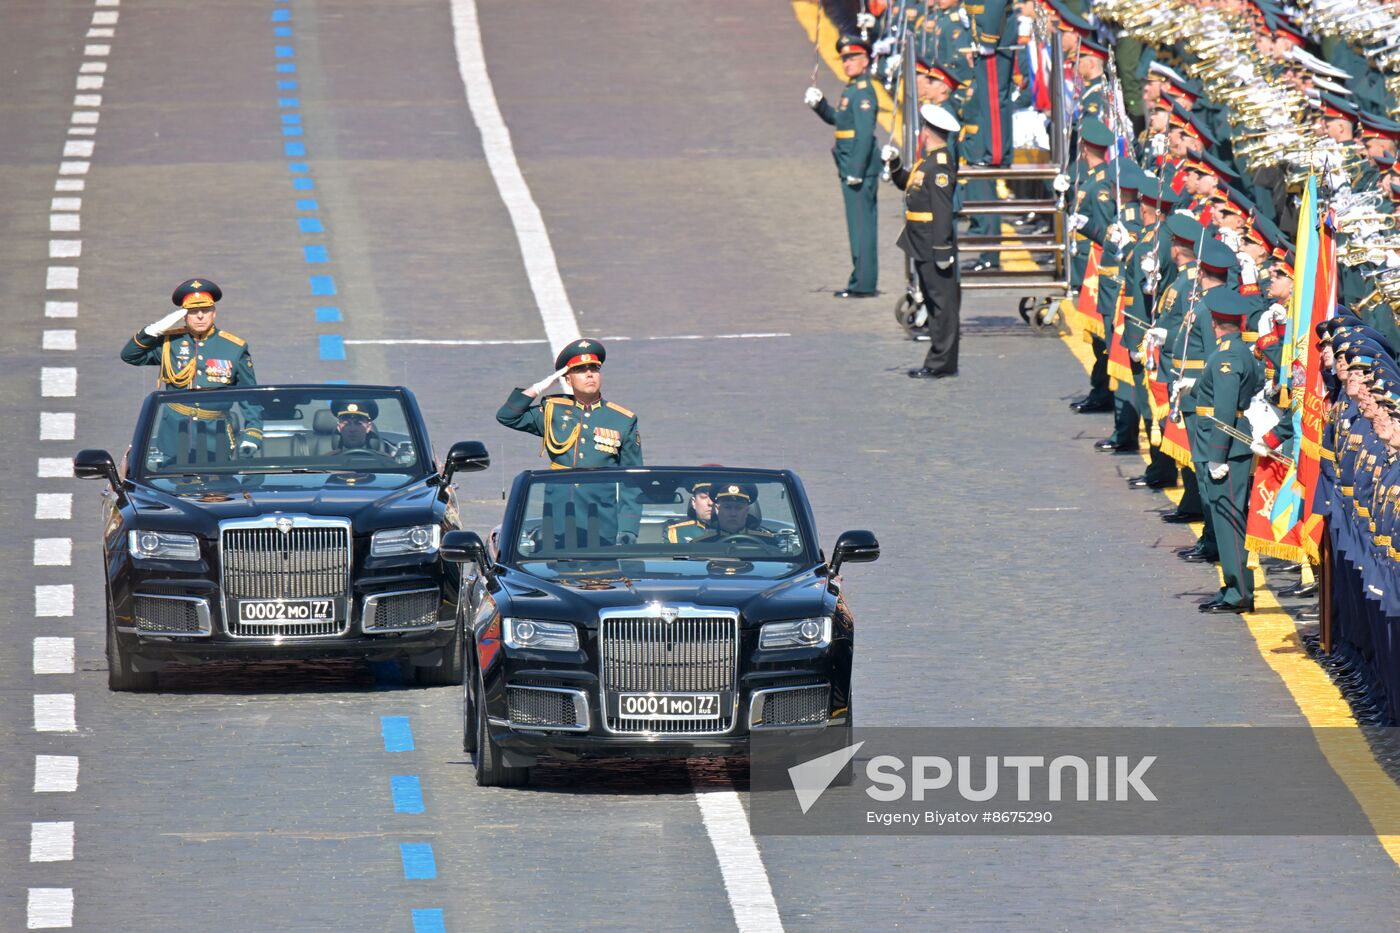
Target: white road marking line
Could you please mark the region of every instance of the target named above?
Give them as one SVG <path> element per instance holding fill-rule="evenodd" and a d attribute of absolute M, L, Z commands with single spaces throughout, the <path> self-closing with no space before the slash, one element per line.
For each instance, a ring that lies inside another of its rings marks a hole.
<path fill-rule="evenodd" d="M 73 440 L 75 436 L 75 413 L 67 412 L 40 412 L 40 440 Z"/>
<path fill-rule="evenodd" d="M 85 181 L 82 179 L 66 178 L 60 178 L 55 181 L 54 188 L 55 191 L 83 191 L 85 187 Z"/>
<path fill-rule="evenodd" d="M 755 931 L 781 931 L 783 927 L 765 868 L 751 833 L 748 820 L 737 794 L 731 790 L 697 791 L 695 795 L 706 830 L 716 854 L 735 922 L 740 933 Z"/>
<path fill-rule="evenodd" d="M 51 318 L 76 318 L 78 313 L 78 302 L 46 301 L 45 306 L 45 316 Z M 76 276 L 72 287 L 76 287 Z"/>
<path fill-rule="evenodd" d="M 86 141 L 70 140 L 65 143 L 62 155 L 66 158 L 89 158 L 93 155 L 95 144 L 93 141 Z"/>
<path fill-rule="evenodd" d="M 51 211 L 71 211 L 76 212 L 81 210 L 82 202 L 82 197 L 56 197 L 51 199 Z"/>
<path fill-rule="evenodd" d="M 98 90 L 102 89 L 105 83 L 104 77 L 100 75 L 93 75 L 83 74 L 76 77 L 75 88 L 78 90 Z"/>
<path fill-rule="evenodd" d="M 91 94 L 93 95 L 76 95 L 73 102 L 73 107 L 100 107 L 102 103 L 103 99 L 102 95 Z"/>
<path fill-rule="evenodd" d="M 109 6 L 119 6 L 119 0 L 96 0 L 95 5 L 100 7 Z"/>
<path fill-rule="evenodd" d="M 117 11 L 99 11 L 94 13 L 92 20 L 92 25 L 97 26 L 109 26 L 114 25 L 118 22 L 119 14 Z"/>
<path fill-rule="evenodd" d="M 74 756 L 35 755 L 35 775 L 33 789 L 35 793 L 68 793 L 77 791 L 79 770 L 79 758 Z"/>
<path fill-rule="evenodd" d="M 72 113 L 70 122 L 76 124 L 97 124 L 100 120 L 100 112 L 95 110 L 80 110 Z"/>
<path fill-rule="evenodd" d="M 27 929 L 44 929 L 71 928 L 74 908 L 73 890 L 69 888 L 28 888 Z"/>
<path fill-rule="evenodd" d="M 64 350 L 69 351 L 76 350 L 76 331 L 69 329 L 57 329 L 53 330 L 44 330 L 42 337 L 42 348 L 46 350 Z"/>
<path fill-rule="evenodd" d="M 73 136 L 95 136 L 96 132 L 96 127 L 90 126 L 73 126 L 68 129 L 68 135 Z"/>
<path fill-rule="evenodd" d="M 82 251 L 82 240 L 53 239 L 49 240 L 49 259 L 68 259 L 81 257 Z"/>
<path fill-rule="evenodd" d="M 72 478 L 74 474 L 71 459 L 66 457 L 52 458 L 38 458 L 36 476 L 40 478 Z"/>
<path fill-rule="evenodd" d="M 72 538 L 38 538 L 34 539 L 33 562 L 34 566 L 71 566 Z"/>
<path fill-rule="evenodd" d="M 79 213 L 56 213 L 50 214 L 49 223 L 50 232 L 78 232 L 81 228 L 81 219 Z"/>
<path fill-rule="evenodd" d="M 76 368 L 70 367 L 42 367 L 41 372 L 41 394 L 45 397 L 75 397 L 77 390 L 77 383 L 78 373 Z"/>
<path fill-rule="evenodd" d="M 83 54 L 87 56 L 102 57 L 110 54 L 111 48 L 110 44 L 89 44 L 85 45 Z"/>
<path fill-rule="evenodd" d="M 103 62 L 83 62 L 80 66 L 80 74 L 105 74 L 108 67 L 107 63 Z"/>
<path fill-rule="evenodd" d="M 50 266 L 47 270 L 46 287 L 50 290 L 73 290 L 79 288 L 79 271 L 77 267 Z"/>
<path fill-rule="evenodd" d="M 542 318 L 546 335 L 553 354 L 580 335 L 576 317 L 567 295 L 541 213 L 530 192 L 515 156 L 509 132 L 499 108 L 485 62 L 475 0 L 450 0 L 456 53 L 470 111 L 480 134 L 489 169 L 510 215 L 520 246 L 526 272 Z"/>
<path fill-rule="evenodd" d="M 394 338 L 390 339 L 348 339 L 343 342 L 347 345 L 417 345 L 472 346 L 524 345 L 547 343 L 541 339 L 439 339 Z M 749 333 L 694 335 L 667 335 L 638 337 L 624 336 L 605 336 L 597 339 L 610 342 L 627 341 L 681 341 L 723 339 L 763 339 L 792 337 L 791 333 L 773 332 L 769 333 Z"/>
<path fill-rule="evenodd" d="M 114 29 L 108 28 L 90 28 L 86 34 L 86 38 L 110 38 L 114 37 Z"/>
<path fill-rule="evenodd" d="M 52 674 L 72 674 L 75 670 L 75 639 L 71 637 L 45 637 L 34 638 L 33 648 L 32 669 L 35 675 Z"/>
<path fill-rule="evenodd" d="M 75 594 L 73 584 L 59 584 L 55 585 L 34 585 L 35 617 L 71 617 L 74 612 Z"/>
<path fill-rule="evenodd" d="M 90 162 L 86 161 L 71 160 L 71 161 L 61 161 L 59 171 L 61 175 L 84 175 L 88 173 L 90 166 Z"/>
<path fill-rule="evenodd" d="M 69 520 L 72 516 L 72 493 L 40 493 L 36 495 L 35 520 Z"/>
<path fill-rule="evenodd" d="M 33 822 L 31 825 L 30 862 L 45 862 L 72 861 L 74 848 L 74 822 Z"/>
<path fill-rule="evenodd" d="M 33 698 L 34 720 L 34 730 L 41 732 L 75 732 L 77 728 L 75 714 L 75 695 L 69 694 L 35 694 Z"/>

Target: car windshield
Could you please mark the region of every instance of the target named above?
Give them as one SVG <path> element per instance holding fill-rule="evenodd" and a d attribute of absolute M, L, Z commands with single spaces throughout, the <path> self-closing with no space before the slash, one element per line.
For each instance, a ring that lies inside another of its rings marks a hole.
<path fill-rule="evenodd" d="M 185 393 L 162 401 L 132 456 L 140 454 L 143 479 L 228 475 L 253 476 L 278 474 L 355 475 L 371 481 L 383 473 L 388 481 L 420 475 L 430 469 L 417 445 L 401 395 L 390 390 L 328 387 L 314 390 L 258 391 L 217 390 Z"/>
<path fill-rule="evenodd" d="M 768 474 L 747 474 L 736 471 L 655 472 L 641 470 L 624 472 L 571 471 L 531 477 L 512 540 L 514 561 L 613 561 L 624 558 L 798 564 L 811 558 L 795 503 L 796 492 L 786 479 Z"/>

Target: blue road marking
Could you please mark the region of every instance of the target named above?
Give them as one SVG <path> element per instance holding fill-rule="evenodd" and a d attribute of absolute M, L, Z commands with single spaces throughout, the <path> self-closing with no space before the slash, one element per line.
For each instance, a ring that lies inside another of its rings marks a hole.
<path fill-rule="evenodd" d="M 291 11 L 286 9 L 279 9 L 272 12 L 272 22 L 286 22 L 291 20 Z"/>
<path fill-rule="evenodd" d="M 274 47 L 274 53 L 276 58 L 291 58 L 295 56 L 295 49 L 293 46 L 279 45 Z"/>
<path fill-rule="evenodd" d="M 300 99 L 297 97 L 282 97 L 278 99 L 278 107 L 287 108 L 298 108 L 300 105 Z"/>
<path fill-rule="evenodd" d="M 280 73 L 294 73 L 297 71 L 297 67 L 295 63 L 286 62 L 276 63 L 276 71 Z"/>
<path fill-rule="evenodd" d="M 301 233 L 324 233 L 324 228 L 322 222 L 319 218 L 311 217 L 303 217 L 299 219 L 299 228 Z"/>
<path fill-rule="evenodd" d="M 309 277 L 311 292 L 314 295 L 337 295 L 336 287 L 332 276 L 326 275 L 313 275 Z"/>
<path fill-rule="evenodd" d="M 338 322 L 342 320 L 342 315 L 339 307 L 329 306 L 320 306 L 315 309 L 315 318 L 317 322 Z"/>
<path fill-rule="evenodd" d="M 302 142 L 289 142 L 284 144 L 284 151 L 287 156 L 298 157 L 303 157 L 307 155 L 306 145 Z"/>
<path fill-rule="evenodd" d="M 319 245 L 308 245 L 304 247 L 304 258 L 307 263 L 316 264 L 325 263 L 329 261 L 327 250 L 325 246 Z"/>
<path fill-rule="evenodd" d="M 309 167 L 307 163 L 298 162 L 288 163 L 288 170 L 294 173 L 305 173 L 309 171 Z"/>
<path fill-rule="evenodd" d="M 321 335 L 319 339 L 320 359 L 325 360 L 345 360 L 346 356 L 343 336 L 337 335 Z"/>
<path fill-rule="evenodd" d="M 436 878 L 436 869 L 435 860 L 431 844 L 425 843 L 401 843 L 400 848 L 405 880 L 432 880 Z"/>
<path fill-rule="evenodd" d="M 303 128 L 299 126 L 282 126 L 282 135 L 292 137 L 303 135 Z"/>
<path fill-rule="evenodd" d="M 315 186 L 313 180 L 309 178 L 295 178 L 293 181 L 293 187 L 297 190 L 313 190 Z"/>
<path fill-rule="evenodd" d="M 277 90 L 282 91 L 292 91 L 298 89 L 298 81 L 291 79 L 285 79 L 276 81 Z"/>
<path fill-rule="evenodd" d="M 381 731 L 386 752 L 405 752 L 414 750 L 414 744 L 409 717 L 405 716 L 381 716 Z"/>
<path fill-rule="evenodd" d="M 424 803 L 420 779 L 418 776 L 391 776 L 391 794 L 395 812 L 417 814 L 424 812 Z"/>
<path fill-rule="evenodd" d="M 274 27 L 274 36 L 281 38 L 289 38 L 293 36 L 293 31 L 291 27 L 287 26 Z"/>
<path fill-rule="evenodd" d="M 445 933 L 444 911 L 440 908 L 428 908 L 424 909 L 412 909 L 413 933 Z"/>
<path fill-rule="evenodd" d="M 281 122 L 285 125 L 300 125 L 302 120 L 302 115 L 293 113 L 291 114 L 285 114 L 281 115 Z"/>
<path fill-rule="evenodd" d="M 319 210 L 318 202 L 314 199 L 298 199 L 296 202 L 296 209 L 304 211 L 314 211 Z"/>

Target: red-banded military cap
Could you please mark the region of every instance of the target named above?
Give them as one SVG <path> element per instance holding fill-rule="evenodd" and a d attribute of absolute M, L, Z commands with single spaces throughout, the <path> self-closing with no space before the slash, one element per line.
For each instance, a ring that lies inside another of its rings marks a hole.
<path fill-rule="evenodd" d="M 919 58 L 916 62 L 916 72 L 944 83 L 954 90 L 958 90 L 961 86 L 961 82 L 945 69 L 938 65 L 928 63 Z"/>
<path fill-rule="evenodd" d="M 572 369 L 579 366 L 596 364 L 600 366 L 605 362 L 606 351 L 603 345 L 595 339 L 587 338 L 581 338 L 572 342 L 560 351 L 555 362 L 556 369 Z"/>
<path fill-rule="evenodd" d="M 175 306 L 188 309 L 210 307 L 214 306 L 222 297 L 222 292 L 218 285 L 206 278 L 194 278 L 181 283 L 173 292 L 171 298 L 172 302 Z"/>
<path fill-rule="evenodd" d="M 838 55 L 844 55 L 858 53 L 869 55 L 872 47 L 869 41 L 856 34 L 842 35 L 837 41 L 836 48 Z"/>

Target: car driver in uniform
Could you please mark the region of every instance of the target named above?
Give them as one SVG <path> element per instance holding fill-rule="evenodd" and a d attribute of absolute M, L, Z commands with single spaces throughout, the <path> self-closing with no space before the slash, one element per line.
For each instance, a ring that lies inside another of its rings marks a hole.
<path fill-rule="evenodd" d="M 693 539 L 697 543 L 720 541 L 737 536 L 767 539 L 776 537 L 759 523 L 750 522 L 750 508 L 757 498 L 757 489 L 749 484 L 722 484 L 714 490 L 715 514 L 715 527 Z"/>

